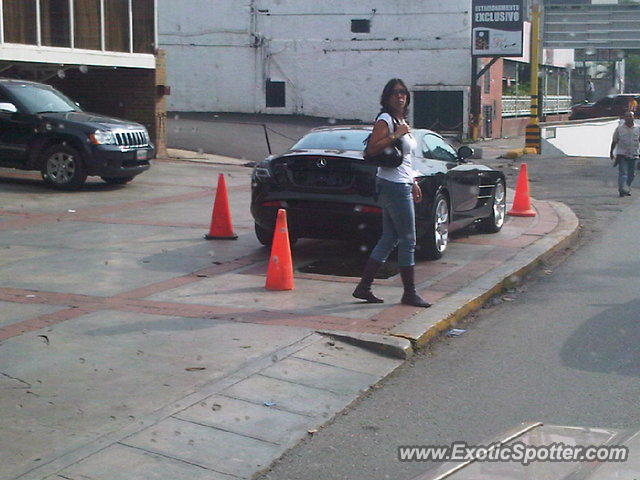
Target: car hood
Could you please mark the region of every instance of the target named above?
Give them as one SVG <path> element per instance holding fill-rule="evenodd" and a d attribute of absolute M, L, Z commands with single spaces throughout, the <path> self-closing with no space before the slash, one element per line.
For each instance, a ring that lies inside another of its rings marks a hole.
<path fill-rule="evenodd" d="M 76 126 L 83 127 L 94 130 L 98 129 L 105 130 L 128 129 L 144 129 L 143 125 L 138 123 L 116 118 L 88 112 L 62 112 L 58 113 L 43 113 L 42 116 L 45 120 L 62 122 Z"/>

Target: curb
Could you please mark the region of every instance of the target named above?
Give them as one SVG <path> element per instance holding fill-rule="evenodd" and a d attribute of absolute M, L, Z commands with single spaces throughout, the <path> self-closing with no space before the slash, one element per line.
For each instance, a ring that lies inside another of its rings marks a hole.
<path fill-rule="evenodd" d="M 470 313 L 478 310 L 491 297 L 521 282 L 523 277 L 557 252 L 570 246 L 578 237 L 579 225 L 578 218 L 570 208 L 563 203 L 548 201 L 549 205 L 555 210 L 559 217 L 559 224 L 556 229 L 519 253 L 503 265 L 484 275 L 466 287 L 435 305 L 429 311 L 411 318 L 391 330 L 389 335 L 409 340 L 414 348 L 422 347 Z"/>
<path fill-rule="evenodd" d="M 515 149 L 509 150 L 499 158 L 514 159 L 521 157 L 528 152 L 525 152 L 526 148 L 518 148 L 520 149 Z"/>
<path fill-rule="evenodd" d="M 380 354 L 384 356 L 406 360 L 414 354 L 411 340 L 397 336 L 381 335 L 366 333 L 357 333 L 349 334 L 343 331 L 327 330 L 317 330 L 316 333 L 360 347 Z"/>
<path fill-rule="evenodd" d="M 198 163 L 245 166 L 253 166 L 255 162 L 252 162 L 248 160 L 214 154 L 210 154 L 206 153 L 187 150 L 168 148 L 166 157 L 162 158 L 165 160 L 178 161 L 184 161 Z"/>

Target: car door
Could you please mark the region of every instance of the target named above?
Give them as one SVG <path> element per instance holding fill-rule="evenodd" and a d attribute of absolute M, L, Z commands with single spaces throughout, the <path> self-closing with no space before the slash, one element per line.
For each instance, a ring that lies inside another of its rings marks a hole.
<path fill-rule="evenodd" d="M 596 117 L 605 117 L 614 115 L 612 114 L 613 99 L 610 97 L 606 97 L 597 101 L 593 106 L 590 113 L 589 117 L 595 118 Z"/>
<path fill-rule="evenodd" d="M 36 121 L 33 115 L 21 112 L 18 108 L 11 108 L 10 106 L 16 107 L 16 103 L 9 97 L 4 92 L 0 91 L 0 163 L 7 165 L 20 165 L 26 162 L 28 149 L 29 144 L 35 135 Z"/>
<path fill-rule="evenodd" d="M 476 166 L 472 164 L 467 164 L 459 162 L 455 149 L 448 144 L 443 138 L 436 134 L 432 133 L 428 133 L 423 137 L 423 141 L 429 150 L 431 159 L 432 158 L 444 161 L 447 169 L 447 177 L 446 184 L 452 201 L 451 209 L 453 220 L 462 220 L 471 215 L 472 211 L 476 206 L 479 190 L 479 173 Z"/>

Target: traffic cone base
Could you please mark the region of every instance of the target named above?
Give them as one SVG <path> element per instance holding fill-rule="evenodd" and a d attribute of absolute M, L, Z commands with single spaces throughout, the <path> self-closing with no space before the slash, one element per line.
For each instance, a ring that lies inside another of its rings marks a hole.
<path fill-rule="evenodd" d="M 203 237 L 208 240 L 216 239 L 223 240 L 234 240 L 239 237 L 233 231 L 229 206 L 225 179 L 223 174 L 219 174 L 218 185 L 213 208 L 211 224 L 209 233 Z"/>
<path fill-rule="evenodd" d="M 266 290 L 284 291 L 294 289 L 293 270 L 289 238 L 286 215 L 286 210 L 279 208 L 277 216 L 276 226 L 273 239 L 265 286 Z"/>
<path fill-rule="evenodd" d="M 516 184 L 516 189 L 512 208 L 507 213 L 509 216 L 532 217 L 536 215 L 536 213 L 531 207 L 529 192 L 529 185 L 527 171 L 527 163 L 522 163 Z"/>

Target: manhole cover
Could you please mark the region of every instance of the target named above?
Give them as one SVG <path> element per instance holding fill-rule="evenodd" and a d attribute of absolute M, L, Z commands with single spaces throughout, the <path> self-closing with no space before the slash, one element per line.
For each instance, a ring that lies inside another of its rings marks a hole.
<path fill-rule="evenodd" d="M 301 273 L 310 273 L 324 275 L 352 277 L 360 277 L 367 258 L 334 259 L 330 260 L 325 259 L 316 261 L 306 265 L 298 269 Z M 380 279 L 385 279 L 397 275 L 399 271 L 396 261 L 388 260 L 379 270 L 375 278 Z"/>

